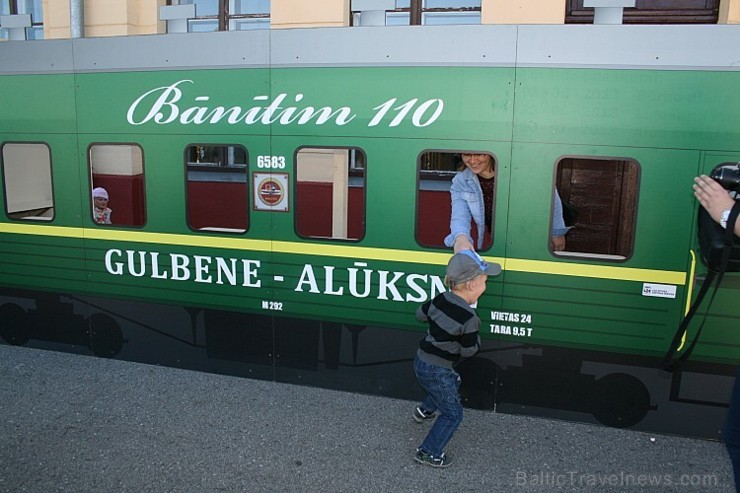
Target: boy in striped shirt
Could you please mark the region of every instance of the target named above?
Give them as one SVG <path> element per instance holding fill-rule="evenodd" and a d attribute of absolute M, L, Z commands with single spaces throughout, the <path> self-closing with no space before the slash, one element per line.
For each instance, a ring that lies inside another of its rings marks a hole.
<path fill-rule="evenodd" d="M 450 290 L 421 305 L 416 312 L 417 319 L 428 323 L 427 335 L 420 341 L 414 363 L 414 369 L 418 382 L 428 395 L 414 411 L 413 418 L 418 423 L 437 418 L 414 457 L 416 462 L 434 467 L 447 467 L 452 462 L 443 451 L 463 419 L 463 409 L 459 398 L 460 377 L 453 367 L 461 359 L 473 356 L 478 351 L 480 344 L 479 331 L 481 321 L 472 307 L 485 291 L 487 275 L 498 275 L 501 271 L 500 265 L 486 262 L 472 250 L 464 250 L 453 255 L 446 268 L 445 282 Z"/>

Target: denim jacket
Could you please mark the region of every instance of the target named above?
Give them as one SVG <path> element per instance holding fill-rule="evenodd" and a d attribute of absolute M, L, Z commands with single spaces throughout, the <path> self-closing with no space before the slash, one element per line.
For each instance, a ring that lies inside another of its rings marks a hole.
<path fill-rule="evenodd" d="M 461 234 L 466 235 L 472 244 L 472 239 L 470 233 L 471 219 L 476 223 L 478 235 L 477 248 L 482 248 L 485 229 L 485 214 L 482 190 L 477 176 L 468 167 L 454 176 L 450 189 L 451 201 L 450 233 L 444 240 L 445 246 L 453 247 L 455 237 Z"/>
<path fill-rule="evenodd" d="M 468 167 L 456 174 L 452 181 L 450 190 L 451 198 L 450 234 L 444 238 L 445 245 L 449 247 L 454 246 L 455 237 L 461 234 L 466 235 L 472 244 L 470 232 L 471 219 L 476 223 L 478 236 L 477 249 L 482 248 L 485 229 L 485 214 L 482 190 L 477 176 Z M 555 190 L 553 203 L 552 236 L 564 236 L 571 228 L 564 225 L 562 202 L 556 188 Z"/>

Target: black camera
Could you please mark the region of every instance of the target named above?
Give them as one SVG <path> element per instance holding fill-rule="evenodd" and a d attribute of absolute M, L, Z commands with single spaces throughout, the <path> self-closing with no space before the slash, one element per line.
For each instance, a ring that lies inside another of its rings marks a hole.
<path fill-rule="evenodd" d="M 729 191 L 733 191 L 740 194 L 740 163 L 723 163 L 712 170 L 710 176 L 724 188 Z"/>

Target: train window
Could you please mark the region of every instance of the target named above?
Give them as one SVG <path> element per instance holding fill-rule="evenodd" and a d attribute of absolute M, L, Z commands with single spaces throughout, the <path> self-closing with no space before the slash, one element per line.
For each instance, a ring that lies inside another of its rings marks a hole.
<path fill-rule="evenodd" d="M 143 153 L 139 146 L 130 144 L 96 144 L 90 146 L 88 153 L 90 170 L 91 196 L 91 213 L 94 221 L 98 224 L 109 224 L 121 226 L 142 226 L 145 222 L 146 214 L 144 184 Z"/>
<path fill-rule="evenodd" d="M 467 168 L 463 159 L 468 159 L 471 166 L 484 168 L 483 173 L 479 173 L 478 177 L 484 177 L 480 182 L 484 192 L 484 200 L 487 210 L 482 245 L 478 243 L 479 230 L 472 218 L 469 231 L 477 250 L 487 250 L 492 244 L 492 234 L 494 218 L 493 209 L 495 202 L 495 180 L 496 162 L 495 157 L 488 153 L 473 151 L 469 153 L 431 151 L 420 154 L 419 165 L 416 233 L 416 240 L 421 246 L 446 248 L 445 243 L 446 236 L 451 235 L 451 225 L 452 197 L 450 193 L 453 177 Z"/>
<path fill-rule="evenodd" d="M 12 219 L 39 221 L 51 221 L 54 217 L 54 201 L 52 189 L 51 155 L 47 145 L 39 143 L 6 143 L 2 148 L 2 164 L 4 183 L 4 196 L 7 215 Z"/>
<path fill-rule="evenodd" d="M 570 223 L 573 227 L 566 235 L 565 251 L 554 252 L 559 255 L 586 257 L 615 260 L 623 260 L 631 256 L 634 243 L 639 175 L 639 165 L 635 160 L 585 157 L 566 157 L 559 160 L 556 167 L 556 185 L 564 206 L 565 223 Z"/>
<path fill-rule="evenodd" d="M 296 154 L 296 165 L 295 228 L 301 237 L 328 239 L 358 240 L 365 236 L 365 173 L 366 157 L 361 150 L 349 148 L 302 148 Z"/>
<path fill-rule="evenodd" d="M 244 233 L 248 228 L 247 150 L 243 147 L 234 145 L 210 145 L 204 144 L 188 146 L 185 151 L 186 171 L 186 197 L 188 225 L 195 230 L 234 233 Z"/>

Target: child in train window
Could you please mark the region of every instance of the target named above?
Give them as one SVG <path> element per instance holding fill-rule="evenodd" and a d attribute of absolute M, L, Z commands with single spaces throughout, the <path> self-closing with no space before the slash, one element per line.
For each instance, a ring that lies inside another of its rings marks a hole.
<path fill-rule="evenodd" d="M 146 222 L 146 198 L 144 186 L 144 163 L 143 150 L 139 145 L 133 144 L 102 143 L 100 144 L 91 144 L 88 151 L 90 185 L 92 189 L 99 188 L 106 190 L 106 194 L 110 193 L 115 209 L 115 226 L 143 226 Z M 104 213 L 93 207 L 93 214 L 98 213 L 105 217 Z M 100 224 L 111 224 L 102 222 L 95 221 Z"/>
<path fill-rule="evenodd" d="M 109 197 L 107 191 L 101 187 L 97 187 L 92 190 L 93 206 L 93 213 L 94 221 L 99 224 L 111 224 L 111 218 L 112 210 L 106 206 L 108 205 Z"/>

